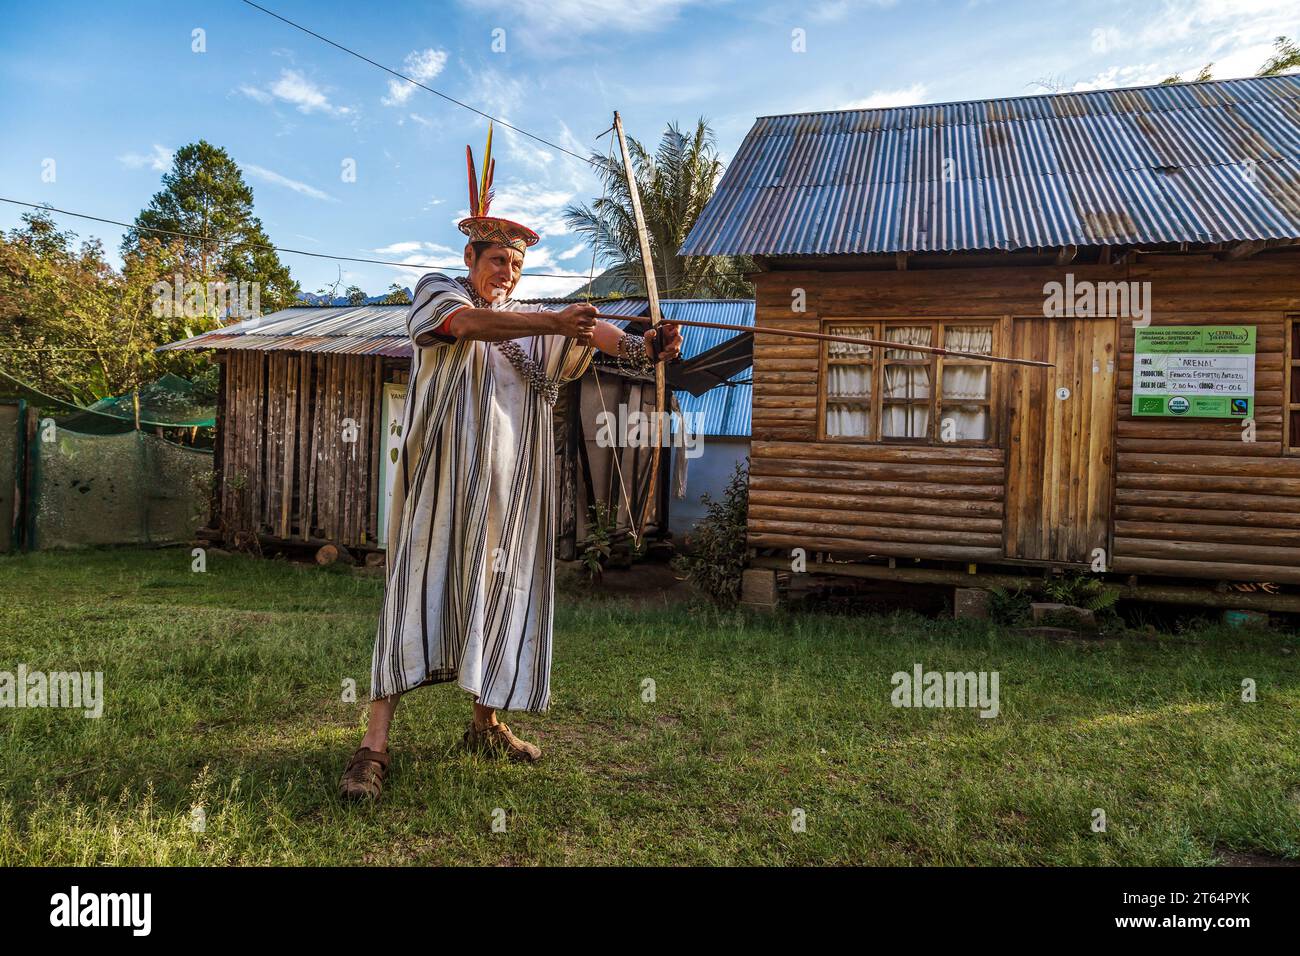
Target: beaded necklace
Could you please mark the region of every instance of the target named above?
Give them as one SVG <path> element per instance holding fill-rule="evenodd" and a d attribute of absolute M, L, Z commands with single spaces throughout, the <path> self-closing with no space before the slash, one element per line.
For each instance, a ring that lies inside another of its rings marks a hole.
<path fill-rule="evenodd" d="M 540 363 L 528 356 L 516 342 L 509 340 L 492 343 L 548 405 L 553 406 L 557 400 L 561 383 L 560 379 L 547 377 Z M 476 308 L 489 309 L 493 307 L 477 291 L 467 277 L 456 277 L 456 281 L 464 288 Z"/>

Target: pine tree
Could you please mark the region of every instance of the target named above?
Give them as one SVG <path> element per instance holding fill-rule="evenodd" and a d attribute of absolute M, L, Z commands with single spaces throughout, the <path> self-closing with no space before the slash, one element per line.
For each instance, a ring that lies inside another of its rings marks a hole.
<path fill-rule="evenodd" d="M 151 230 L 185 233 L 205 238 L 176 240 L 182 245 L 186 279 L 196 281 L 259 282 L 261 307 L 265 311 L 295 305 L 300 288 L 278 256 L 253 209 L 253 193 L 235 162 L 226 151 L 203 140 L 180 148 L 174 155 L 172 169 L 162 177 L 163 189 L 154 195 L 148 207 L 136 217 L 135 228 L 129 231 L 122 242 L 124 256 L 138 249 L 146 238 L 176 239 Z"/>

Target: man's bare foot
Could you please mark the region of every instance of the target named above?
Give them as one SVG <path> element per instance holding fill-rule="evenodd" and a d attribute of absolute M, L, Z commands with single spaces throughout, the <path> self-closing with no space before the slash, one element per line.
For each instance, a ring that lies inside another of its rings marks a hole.
<path fill-rule="evenodd" d="M 486 730 L 490 727 L 497 726 L 499 722 L 494 709 L 480 705 L 476 700 L 473 705 L 473 725 L 474 729 L 481 732 Z"/>

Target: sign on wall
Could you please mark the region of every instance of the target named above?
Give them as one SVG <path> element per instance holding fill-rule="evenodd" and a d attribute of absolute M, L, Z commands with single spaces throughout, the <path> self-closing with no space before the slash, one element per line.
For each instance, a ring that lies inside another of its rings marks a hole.
<path fill-rule="evenodd" d="M 381 495 L 378 504 L 378 543 L 381 548 L 386 548 L 388 523 L 396 465 L 402 442 L 401 430 L 406 399 L 407 385 L 386 383 L 384 387 L 383 413 L 384 417 L 383 447 L 379 472 Z"/>
<path fill-rule="evenodd" d="M 1135 352 L 1132 415 L 1202 418 L 1254 418 L 1256 328 L 1252 326 L 1150 326 L 1135 328 Z"/>

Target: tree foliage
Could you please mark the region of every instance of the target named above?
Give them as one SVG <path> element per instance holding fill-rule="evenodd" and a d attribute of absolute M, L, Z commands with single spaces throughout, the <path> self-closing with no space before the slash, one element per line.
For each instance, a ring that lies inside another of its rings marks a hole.
<path fill-rule="evenodd" d="M 691 135 L 683 134 L 675 123 L 669 125 L 653 155 L 636 139 L 628 137 L 628 145 L 649 236 L 654 270 L 661 295 L 680 298 L 747 297 L 753 294 L 752 286 L 738 273 L 754 269 L 751 260 L 741 257 L 685 257 L 680 254 L 682 244 L 712 195 L 723 169 L 712 132 L 702 117 Z M 620 278 L 630 293 L 645 294 L 644 270 L 630 194 L 621 157 L 612 158 L 596 153 L 591 158 L 604 184 L 604 196 L 590 204 L 572 204 L 564 210 L 567 224 L 592 244 L 600 260 L 611 265 L 608 273 Z"/>
<path fill-rule="evenodd" d="M 126 254 L 121 272 L 112 269 L 98 240 L 79 242 L 76 233 L 59 230 L 48 212 L 38 211 L 23 215 L 23 224 L 0 238 L 0 368 L 56 398 L 82 404 L 135 389 L 168 371 L 193 379 L 211 364 L 206 356 L 193 353 L 154 353 L 155 347 L 204 330 L 212 324 L 179 316 L 155 315 L 153 285 L 161 279 L 170 278 L 181 265 L 183 253 L 179 246 L 146 238 Z"/>
<path fill-rule="evenodd" d="M 174 154 L 172 167 L 162 178 L 163 188 L 154 195 L 148 207 L 136 217 L 135 227 L 126 234 L 122 246 L 123 255 L 139 249 L 146 238 L 179 243 L 181 269 L 186 280 L 199 281 L 254 282 L 260 285 L 261 308 L 268 311 L 295 305 L 300 287 L 280 260 L 253 209 L 253 190 L 244 182 L 241 170 L 225 150 L 203 140 L 182 147 Z M 183 233 L 204 239 L 173 237 L 167 233 Z"/>
<path fill-rule="evenodd" d="M 1293 71 L 1300 70 L 1300 46 L 1285 36 L 1276 37 L 1274 45 L 1275 53 L 1260 69 L 1258 76 L 1269 76 L 1282 75 Z"/>

